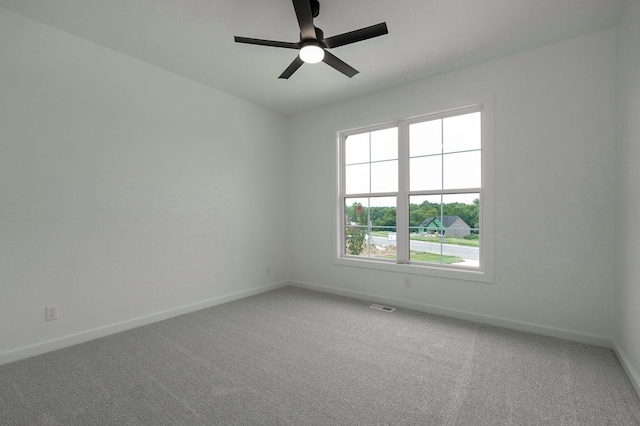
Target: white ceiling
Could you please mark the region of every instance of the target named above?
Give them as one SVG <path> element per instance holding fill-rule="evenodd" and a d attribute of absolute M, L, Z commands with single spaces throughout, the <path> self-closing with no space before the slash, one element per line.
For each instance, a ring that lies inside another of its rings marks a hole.
<path fill-rule="evenodd" d="M 0 0 L 0 6 L 72 34 L 212 87 L 286 114 L 312 109 L 356 96 L 611 27 L 617 23 L 621 10 L 622 0 L 357 0 L 320 0 L 320 15 L 313 21 L 328 37 L 385 21 L 389 29 L 388 35 L 333 49 L 332 53 L 359 70 L 360 74 L 350 79 L 324 64 L 304 65 L 287 81 L 277 78 L 295 57 L 295 50 L 233 43 L 233 35 L 284 41 L 298 41 L 299 30 L 291 0 Z"/>

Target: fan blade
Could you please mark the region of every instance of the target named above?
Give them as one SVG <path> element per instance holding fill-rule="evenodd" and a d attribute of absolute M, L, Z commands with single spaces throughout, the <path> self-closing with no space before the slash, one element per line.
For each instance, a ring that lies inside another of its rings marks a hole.
<path fill-rule="evenodd" d="M 278 78 L 284 79 L 288 79 L 304 62 L 300 58 L 298 55 L 294 60 L 287 68 Z"/>
<path fill-rule="evenodd" d="M 375 25 L 327 38 L 323 40 L 324 44 L 329 48 L 333 48 L 357 42 L 387 34 L 388 34 L 388 31 L 386 23 L 381 23 Z"/>
<path fill-rule="evenodd" d="M 293 4 L 299 25 L 302 40 L 307 40 L 316 39 L 316 35 L 315 28 L 313 24 L 313 19 L 310 2 L 309 0 L 293 0 Z"/>
<path fill-rule="evenodd" d="M 287 42 L 275 41 L 259 39 L 250 38 L 234 36 L 235 42 L 242 43 L 257 45 L 276 47 L 285 48 L 295 49 L 299 49 L 299 43 Z"/>
<path fill-rule="evenodd" d="M 325 53 L 323 61 L 324 62 L 347 76 L 350 78 L 357 74 L 360 71 L 358 71 L 338 58 L 336 56 L 325 50 Z"/>

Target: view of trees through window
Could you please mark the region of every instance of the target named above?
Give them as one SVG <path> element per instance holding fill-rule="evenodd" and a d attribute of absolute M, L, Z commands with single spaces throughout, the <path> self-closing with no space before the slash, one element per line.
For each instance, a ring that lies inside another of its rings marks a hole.
<path fill-rule="evenodd" d="M 459 202 L 437 203 L 426 200 L 418 204 L 410 203 L 409 208 L 409 224 L 410 258 L 415 261 L 431 263 L 454 264 L 461 266 L 476 266 L 479 256 L 480 229 L 479 224 L 479 198 L 475 198 L 469 203 Z M 354 201 L 345 208 L 347 225 L 345 231 L 347 254 L 367 257 L 397 260 L 397 244 L 396 207 L 392 206 L 365 207 L 362 202 L 367 200 Z M 456 228 L 454 221 L 461 220 Z"/>
<path fill-rule="evenodd" d="M 432 203 L 426 200 L 420 204 L 409 204 L 409 225 L 412 230 L 417 230 L 422 222 L 429 217 L 448 216 L 458 216 L 472 228 L 471 234 L 478 234 L 479 216 L 479 199 L 475 198 L 471 204 L 456 202 L 442 205 L 442 212 L 441 212 L 439 203 Z M 349 222 L 363 226 L 366 226 L 369 219 L 372 223 L 372 227 L 378 230 L 383 231 L 396 232 L 396 207 L 374 207 L 366 208 L 356 201 L 352 205 L 346 208 L 346 214 L 349 219 Z"/>

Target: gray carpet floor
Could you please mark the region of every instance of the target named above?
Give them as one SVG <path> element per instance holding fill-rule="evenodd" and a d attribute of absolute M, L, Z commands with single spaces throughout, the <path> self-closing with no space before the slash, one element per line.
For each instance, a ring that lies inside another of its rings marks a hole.
<path fill-rule="evenodd" d="M 402 309 L 389 313 L 370 309 L 368 302 L 291 287 L 277 290 L 185 315 L 0 367 L 0 425 L 397 425 L 640 425 L 640 402 L 611 350 Z"/>

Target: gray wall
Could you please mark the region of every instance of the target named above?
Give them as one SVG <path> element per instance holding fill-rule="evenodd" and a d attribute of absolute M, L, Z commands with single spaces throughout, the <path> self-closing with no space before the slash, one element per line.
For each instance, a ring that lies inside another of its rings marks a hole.
<path fill-rule="evenodd" d="M 618 354 L 626 361 L 622 364 L 628 368 L 627 372 L 633 377 L 636 388 L 640 394 L 640 221 L 638 217 L 640 213 L 640 139 L 640 1 L 629 0 L 618 29 L 618 93 L 616 163 L 616 280 L 617 284 L 615 338 Z"/>
<path fill-rule="evenodd" d="M 286 121 L 283 116 L 25 18 L 0 7 L 0 281 L 0 363 L 246 294 L 287 278 L 287 224 Z M 58 303 L 60 320 L 44 323 L 44 306 Z"/>
<path fill-rule="evenodd" d="M 292 228 L 301 231 L 292 234 L 292 280 L 310 287 L 382 300 L 392 303 L 600 344 L 610 342 L 614 329 L 614 227 L 593 227 L 592 223 L 612 223 L 615 187 L 614 158 L 616 87 L 616 30 L 611 29 L 402 86 L 294 116 L 290 121 L 292 204 Z M 376 120 L 392 111 L 417 111 L 428 106 L 489 92 L 493 93 L 495 106 L 495 236 L 495 282 L 491 284 L 416 275 L 412 277 L 413 287 L 405 288 L 402 274 L 333 264 L 335 242 L 328 228 L 335 232 L 335 175 L 336 130 Z"/>

